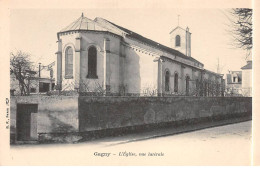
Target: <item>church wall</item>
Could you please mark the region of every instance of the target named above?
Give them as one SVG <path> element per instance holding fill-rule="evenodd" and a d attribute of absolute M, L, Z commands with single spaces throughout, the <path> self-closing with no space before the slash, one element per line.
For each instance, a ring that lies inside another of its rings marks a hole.
<path fill-rule="evenodd" d="M 215 75 L 211 75 L 211 81 L 216 82 L 216 76 Z"/>
<path fill-rule="evenodd" d="M 131 46 L 135 48 L 136 47 L 137 49 L 148 53 L 148 56 L 150 53 L 150 56 L 156 56 L 158 57 L 164 55 L 165 57 L 166 53 L 162 51 L 157 48 L 152 47 L 140 42 L 134 39 L 125 37 L 127 38 L 124 39 L 126 43 L 127 43 Z"/>
<path fill-rule="evenodd" d="M 93 92 L 98 89 L 97 88 L 101 87 L 102 90 L 102 88 L 104 76 L 103 67 L 103 57 L 104 59 L 103 47 L 104 39 L 103 41 L 103 36 L 104 35 L 100 34 L 82 33 L 81 36 L 81 68 L 80 70 L 81 74 L 81 78 L 80 78 L 82 85 L 81 91 L 92 92 Z M 88 50 L 91 46 L 95 46 L 97 50 L 97 77 L 99 78 L 95 79 L 87 78 L 88 72 Z"/>
<path fill-rule="evenodd" d="M 181 65 L 175 62 L 171 62 L 166 60 L 167 61 L 163 62 L 163 82 L 162 80 L 163 92 L 166 93 L 174 93 L 174 77 L 175 73 L 178 73 L 178 78 L 179 76 L 178 83 L 178 92 L 182 90 L 182 85 L 179 85 L 182 83 L 182 79 L 180 79 L 181 75 Z M 170 72 L 170 92 L 166 92 L 165 89 L 165 76 L 166 70 L 169 70 Z"/>
<path fill-rule="evenodd" d="M 140 57 L 140 68 L 141 86 L 141 93 L 148 94 L 149 96 L 149 92 L 154 92 L 157 90 L 157 86 L 158 66 L 158 62 L 154 62 L 154 61 L 156 58 L 155 56 L 151 56 L 147 54 L 141 52 L 137 52 L 137 53 Z"/>
<path fill-rule="evenodd" d="M 120 39 L 116 37 L 106 35 L 105 38 L 108 38 L 110 41 L 110 53 L 107 53 L 107 64 L 109 65 L 107 68 L 107 73 L 106 84 L 109 85 L 110 85 L 110 91 L 113 93 L 117 93 L 119 92 L 120 76 L 120 45 L 121 39 Z"/>
<path fill-rule="evenodd" d="M 82 33 L 81 38 L 81 63 L 81 81 L 83 89 L 83 91 L 89 92 L 93 92 L 94 91 L 99 87 L 101 86 L 101 90 L 102 88 L 104 76 L 103 67 L 103 61 L 104 55 L 103 51 L 104 51 L 103 47 L 104 39 L 103 41 L 103 36 L 102 34 Z M 97 74 L 98 78 L 97 79 L 93 79 L 87 78 L 88 72 L 88 50 L 90 46 L 95 46 L 97 50 Z"/>
<path fill-rule="evenodd" d="M 209 74 L 205 73 L 203 76 L 203 80 L 208 80 L 209 78 Z"/>
<path fill-rule="evenodd" d="M 81 79 L 83 83 L 85 83 L 89 84 L 91 89 L 95 89 L 103 86 L 104 78 L 104 57 L 106 54 L 106 85 L 110 85 L 110 91 L 114 93 L 118 93 L 119 81 L 119 59 L 120 43 L 120 39 L 106 34 L 100 33 L 91 32 L 87 32 L 87 33 L 82 34 L 82 43 L 81 47 L 83 51 L 81 57 L 83 61 L 81 63 Z M 86 78 L 88 73 L 88 48 L 92 46 L 95 46 L 97 49 L 97 73 L 98 79 L 94 79 Z M 110 53 L 108 52 L 104 53 L 104 40 L 105 38 L 110 40 Z"/>
<path fill-rule="evenodd" d="M 104 84 L 104 39 L 106 38 L 110 40 L 110 52 L 106 52 L 106 69 L 107 67 L 106 76 L 107 74 L 106 81 L 106 85 L 110 85 L 110 91 L 114 93 L 118 93 L 119 83 L 119 64 L 120 42 L 120 38 L 116 37 L 103 33 L 89 32 L 85 32 L 80 34 L 81 38 L 81 43 L 80 48 L 81 46 L 80 71 L 80 81 L 83 85 L 81 87 L 82 91 L 86 91 L 93 92 L 99 89 L 102 89 Z M 75 83 L 75 78 L 72 79 L 64 79 L 65 67 L 65 48 L 69 45 L 73 47 L 74 53 L 74 63 L 73 72 L 75 77 L 75 67 L 80 65 L 76 65 L 75 58 L 75 47 L 74 49 L 76 38 L 79 34 L 72 34 L 70 35 L 61 36 L 63 45 L 63 58 L 62 62 L 63 62 L 62 66 L 63 80 L 63 89 L 66 88 L 66 84 L 71 84 Z M 88 70 L 88 50 L 90 46 L 95 46 L 97 50 L 97 74 L 98 78 L 96 79 L 91 78 L 87 78 Z M 73 90 L 73 87 L 68 89 L 69 90 Z"/>
<path fill-rule="evenodd" d="M 169 69 L 171 73 L 170 82 L 170 87 L 171 89 L 169 93 L 173 92 L 174 86 L 174 79 L 173 74 L 176 70 L 179 74 L 179 79 L 178 92 L 183 94 L 186 90 L 186 86 L 185 79 L 186 75 L 189 75 L 192 80 L 192 68 L 189 66 L 183 66 L 186 68 L 181 68 L 181 65 L 176 62 L 173 65 L 174 60 L 186 63 L 187 64 L 194 65 L 194 62 L 173 55 L 162 51 L 153 47 L 144 44 L 129 38 L 127 38 L 125 39 L 128 44 L 134 48 L 135 49 L 131 49 L 137 52 L 131 53 L 129 54 L 132 55 L 140 55 L 137 53 L 147 53 L 148 58 L 164 56 L 172 59 L 173 61 L 169 62 L 170 61 L 164 62 L 163 61 L 162 76 L 162 91 L 165 91 L 164 86 L 165 88 L 165 69 L 167 68 Z M 128 85 L 130 84 L 129 88 L 129 92 L 137 92 L 138 88 L 141 88 L 142 85 L 138 86 L 138 82 L 137 84 L 133 84 L 133 81 L 139 82 L 144 77 L 131 77 L 128 81 Z M 190 81 L 190 89 L 192 89 L 193 88 L 195 83 L 192 81 Z M 134 74 L 140 74 L 140 70 L 136 69 L 130 71 L 135 71 Z M 199 76 L 198 73 L 195 73 L 195 76 Z M 138 63 L 136 66 L 140 66 Z M 129 76 L 133 76 L 133 73 L 132 75 Z M 185 76 L 182 78 L 180 77 Z M 125 76 L 128 77 L 128 75 Z"/>
<path fill-rule="evenodd" d="M 199 92 L 199 88 L 201 87 L 197 86 L 196 85 L 196 81 L 197 79 L 200 83 L 201 79 L 201 71 L 199 70 L 193 70 L 192 73 L 193 74 L 192 77 L 193 75 L 192 80 L 193 80 L 192 83 L 192 90 L 198 92 Z"/>
<path fill-rule="evenodd" d="M 148 53 L 150 53 L 151 57 L 153 55 L 158 57 L 163 56 L 164 56 L 173 60 L 175 60 L 179 62 L 187 64 L 195 67 L 199 67 L 201 68 L 204 66 L 200 64 L 198 65 L 192 61 L 190 60 L 185 59 L 181 57 L 177 56 L 174 55 L 163 51 L 158 48 L 153 47 L 139 42 L 139 41 L 133 39 L 127 38 L 125 38 L 125 41 L 131 45 L 135 47 L 137 46 L 138 49 L 142 49 Z"/>
<path fill-rule="evenodd" d="M 200 81 L 200 72 L 199 70 L 195 71 L 191 69 L 193 68 L 187 66 L 182 67 L 181 64 L 178 63 L 173 61 L 174 62 L 168 61 L 166 60 L 163 64 L 163 79 L 162 83 L 164 93 L 165 91 L 165 74 L 166 70 L 169 70 L 170 72 L 170 92 L 165 92 L 168 93 L 174 93 L 174 76 L 175 72 L 177 72 L 179 76 L 178 85 L 178 93 L 185 93 L 186 89 L 186 81 L 185 81 L 187 74 L 190 78 L 189 87 L 190 91 L 196 90 L 195 89 L 196 81 L 194 80 L 199 79 Z M 183 73 L 182 71 L 183 69 Z"/>
<path fill-rule="evenodd" d="M 221 78 L 219 77 L 217 77 L 217 81 L 220 85 L 221 83 Z"/>
<path fill-rule="evenodd" d="M 125 51 L 126 55 L 125 60 L 125 76 L 124 74 L 125 79 L 124 84 L 126 87 L 127 94 L 128 93 L 139 93 L 141 88 L 141 84 L 140 69 L 140 58 L 136 51 L 131 48 L 126 48 Z"/>
<path fill-rule="evenodd" d="M 111 92 L 116 93 L 118 93 L 119 89 L 119 83 L 120 85 L 119 76 L 119 66 L 120 62 L 119 57 L 121 57 L 117 54 L 115 54 L 111 53 L 110 55 L 109 53 L 109 62 L 110 66 L 108 71 L 110 71 L 109 76 L 107 76 L 107 84 L 111 85 L 110 86 L 110 88 Z"/>
<path fill-rule="evenodd" d="M 155 91 L 157 88 L 158 65 L 158 62 L 154 62 L 155 57 L 156 58 L 155 54 L 154 56 L 150 55 L 144 51 L 128 47 L 126 47 L 125 51 L 126 55 L 125 60 L 125 72 L 124 74 L 125 80 L 124 80 L 127 90 L 128 93 L 141 93 L 143 94 L 149 92 Z"/>
<path fill-rule="evenodd" d="M 193 82 L 192 80 L 195 80 L 193 79 L 192 78 L 192 68 L 187 66 L 184 68 L 184 78 L 183 76 L 184 85 L 182 87 L 182 92 L 185 93 L 186 91 L 186 78 L 188 75 L 190 79 L 189 84 L 189 90 L 191 93 Z"/>
<path fill-rule="evenodd" d="M 194 82 L 195 85 L 195 81 L 198 79 L 200 82 L 201 78 L 201 73 L 200 72 L 202 71 L 198 70 L 193 70 L 192 72 L 193 76 L 192 74 L 192 80 L 193 78 Z"/>
<path fill-rule="evenodd" d="M 77 34 L 68 34 L 60 37 L 62 41 L 62 90 L 72 90 L 74 89 L 75 79 L 75 44 L 76 40 L 74 39 L 79 35 Z M 66 79 L 65 76 L 65 52 L 67 47 L 71 46 L 73 50 L 73 78 L 69 79 Z"/>

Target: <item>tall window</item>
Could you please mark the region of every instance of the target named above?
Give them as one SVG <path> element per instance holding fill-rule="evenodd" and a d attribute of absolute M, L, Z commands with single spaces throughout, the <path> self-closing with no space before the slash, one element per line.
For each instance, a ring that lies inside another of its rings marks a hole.
<path fill-rule="evenodd" d="M 209 81 L 208 86 L 208 96 L 212 96 L 212 83 L 213 82 Z"/>
<path fill-rule="evenodd" d="M 170 91 L 170 85 L 169 87 L 170 83 L 170 75 L 169 71 L 166 71 L 165 76 L 165 91 Z"/>
<path fill-rule="evenodd" d="M 65 77 L 68 78 L 72 78 L 73 76 L 73 49 L 71 47 L 67 47 L 66 51 L 65 52 Z"/>
<path fill-rule="evenodd" d="M 199 90 L 199 81 L 200 80 L 196 79 L 196 90 Z"/>
<path fill-rule="evenodd" d="M 233 81 L 235 84 L 236 80 L 236 77 L 233 77 Z"/>
<path fill-rule="evenodd" d="M 204 96 L 208 96 L 208 83 L 209 82 L 205 81 L 204 92 Z"/>
<path fill-rule="evenodd" d="M 206 95 L 207 91 L 206 86 L 206 82 L 204 80 L 203 85 L 203 96 L 208 96 Z"/>
<path fill-rule="evenodd" d="M 186 95 L 189 95 L 189 83 L 190 77 L 188 75 L 186 78 Z"/>
<path fill-rule="evenodd" d="M 199 96 L 200 92 L 200 88 L 199 81 L 200 80 L 196 79 L 196 96 Z"/>
<path fill-rule="evenodd" d="M 95 47 L 93 46 L 89 48 L 88 53 L 88 73 L 87 78 L 98 78 L 97 75 L 97 51 Z"/>
<path fill-rule="evenodd" d="M 181 39 L 179 35 L 178 34 L 175 38 L 175 46 L 180 46 L 181 42 Z"/>
<path fill-rule="evenodd" d="M 178 92 L 178 75 L 179 74 L 175 73 L 174 78 L 174 92 Z"/>

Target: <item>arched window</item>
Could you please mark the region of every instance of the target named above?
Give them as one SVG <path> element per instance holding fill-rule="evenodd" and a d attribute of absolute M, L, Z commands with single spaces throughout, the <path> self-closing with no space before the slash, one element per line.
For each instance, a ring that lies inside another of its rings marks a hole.
<path fill-rule="evenodd" d="M 204 90 L 204 96 L 208 96 L 208 82 L 206 80 L 205 82 L 204 85 L 205 83 Z"/>
<path fill-rule="evenodd" d="M 196 90 L 199 90 L 199 81 L 200 80 L 196 79 Z"/>
<path fill-rule="evenodd" d="M 170 73 L 171 72 L 167 71 L 165 73 L 165 91 L 170 91 Z"/>
<path fill-rule="evenodd" d="M 181 43 L 181 39 L 179 35 L 178 34 L 175 38 L 175 44 L 176 48 L 178 45 L 179 47 Z"/>
<path fill-rule="evenodd" d="M 207 91 L 206 86 L 206 81 L 203 81 L 203 96 L 206 96 Z"/>
<path fill-rule="evenodd" d="M 178 92 L 178 75 L 179 74 L 175 73 L 174 78 L 174 92 Z"/>
<path fill-rule="evenodd" d="M 212 96 L 212 82 L 210 80 L 208 83 L 208 96 Z"/>
<path fill-rule="evenodd" d="M 73 49 L 71 47 L 67 47 L 66 51 L 65 52 L 65 78 L 72 78 L 73 76 Z"/>
<path fill-rule="evenodd" d="M 190 77 L 188 75 L 186 78 L 186 95 L 189 95 L 189 85 Z"/>
<path fill-rule="evenodd" d="M 93 46 L 89 48 L 88 53 L 88 73 L 87 78 L 98 78 L 97 75 L 97 51 L 95 47 Z"/>

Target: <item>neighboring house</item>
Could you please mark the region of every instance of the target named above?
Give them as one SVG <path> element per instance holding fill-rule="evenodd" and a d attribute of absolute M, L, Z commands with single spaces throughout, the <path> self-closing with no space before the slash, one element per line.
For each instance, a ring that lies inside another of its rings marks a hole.
<path fill-rule="evenodd" d="M 247 61 L 247 63 L 245 66 L 241 67 L 242 71 L 229 71 L 228 75 L 227 73 L 226 76 L 226 89 L 227 95 L 238 96 L 236 95 L 248 96 L 252 96 L 252 61 L 250 60 L 251 61 Z"/>
<path fill-rule="evenodd" d="M 170 32 L 171 48 L 144 37 L 132 31 L 117 25 L 105 19 L 98 17 L 92 20 L 82 15 L 78 19 L 57 33 L 58 42 L 57 61 L 57 85 L 63 90 L 71 89 L 78 90 L 82 92 L 95 92 L 101 89 L 108 93 L 118 95 L 125 93 L 133 95 L 143 94 L 147 92 L 156 91 L 158 95 L 165 94 L 183 94 L 192 95 L 193 92 L 200 89 L 200 81 L 208 89 L 212 89 L 213 83 L 218 87 L 217 91 L 219 91 L 223 81 L 222 75 L 206 70 L 203 64 L 191 56 L 191 34 L 188 28 L 184 29 L 178 26 Z M 214 95 L 209 91 L 203 90 L 200 95 Z"/>
<path fill-rule="evenodd" d="M 226 73 L 226 89 L 227 95 L 233 96 L 242 95 L 242 71 L 229 71 L 227 75 Z"/>
<path fill-rule="evenodd" d="M 242 83 L 242 91 L 244 96 L 252 96 L 252 60 L 247 61 L 247 64 L 241 68 L 242 70 L 242 74 L 243 78 Z"/>
<path fill-rule="evenodd" d="M 29 84 L 29 90 L 30 94 L 43 93 L 45 93 L 49 91 L 54 90 L 55 83 L 55 79 L 53 77 L 53 73 L 49 71 L 51 70 L 42 69 L 41 71 L 41 75 L 36 71 L 34 71 L 35 76 L 31 77 L 27 80 L 24 82 L 27 84 Z M 11 83 L 10 87 L 10 91 L 11 95 L 20 95 L 20 91 L 19 82 L 12 73 L 10 76 Z M 40 75 L 40 77 L 38 76 Z"/>
<path fill-rule="evenodd" d="M 39 93 L 45 93 L 49 91 L 54 90 L 55 83 L 55 79 L 47 78 L 37 77 L 33 77 L 31 78 L 30 79 L 30 94 Z"/>

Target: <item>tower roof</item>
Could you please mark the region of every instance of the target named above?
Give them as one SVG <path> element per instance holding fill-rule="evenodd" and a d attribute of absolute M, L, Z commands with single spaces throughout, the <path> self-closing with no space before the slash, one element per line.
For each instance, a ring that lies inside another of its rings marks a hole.
<path fill-rule="evenodd" d="M 243 70 L 246 69 L 252 69 L 252 61 L 247 61 L 247 65 L 246 65 L 240 68 Z"/>
<path fill-rule="evenodd" d="M 75 30 L 106 30 L 102 28 L 99 24 L 88 18 L 83 15 L 83 12 L 81 16 L 82 17 L 80 17 L 75 21 L 70 24 L 66 27 L 63 29 L 59 31 L 61 32 L 65 32 Z"/>
<path fill-rule="evenodd" d="M 180 29 L 186 32 L 187 31 L 183 28 L 179 26 L 176 27 L 172 30 L 171 31 L 169 34 L 170 34 L 177 29 Z"/>

